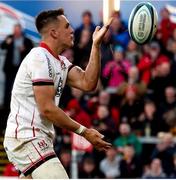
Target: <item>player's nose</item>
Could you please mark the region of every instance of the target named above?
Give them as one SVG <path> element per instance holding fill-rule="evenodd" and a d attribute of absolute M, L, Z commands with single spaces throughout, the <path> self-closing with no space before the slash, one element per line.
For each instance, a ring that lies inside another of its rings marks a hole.
<path fill-rule="evenodd" d="M 71 34 L 74 34 L 74 30 L 70 25 L 70 28 Z"/>

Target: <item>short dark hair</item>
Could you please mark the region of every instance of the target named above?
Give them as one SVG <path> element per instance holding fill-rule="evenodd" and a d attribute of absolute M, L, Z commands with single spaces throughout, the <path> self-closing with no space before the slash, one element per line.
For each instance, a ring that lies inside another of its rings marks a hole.
<path fill-rule="evenodd" d="M 88 10 L 87 10 L 83 12 L 82 17 L 89 16 L 91 19 L 92 17 L 92 13 Z"/>
<path fill-rule="evenodd" d="M 36 27 L 39 33 L 41 33 L 44 27 L 45 27 L 50 23 L 59 19 L 56 18 L 61 15 L 64 15 L 64 11 L 61 7 L 60 9 L 54 10 L 43 11 L 37 15 L 35 22 Z"/>

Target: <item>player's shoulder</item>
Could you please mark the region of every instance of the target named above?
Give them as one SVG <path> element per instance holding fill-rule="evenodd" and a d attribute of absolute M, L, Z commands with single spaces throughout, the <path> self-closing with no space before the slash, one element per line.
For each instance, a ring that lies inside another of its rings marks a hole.
<path fill-rule="evenodd" d="M 63 62 L 64 62 L 64 63 L 68 68 L 72 63 L 64 56 L 59 55 L 59 59 Z"/>
<path fill-rule="evenodd" d="M 40 47 L 36 47 L 32 48 L 32 49 L 28 55 L 28 60 L 29 58 L 32 62 L 32 60 L 39 61 L 45 61 L 46 57 L 44 53 L 42 48 Z"/>
<path fill-rule="evenodd" d="M 68 65 L 72 64 L 65 56 L 59 55 L 59 59 L 64 62 L 64 63 Z"/>
<path fill-rule="evenodd" d="M 43 55 L 44 54 L 43 49 L 44 48 L 38 47 L 34 47 L 31 51 L 32 54 L 39 55 Z"/>
<path fill-rule="evenodd" d="M 65 61 L 69 61 L 65 56 L 59 55 L 60 60 Z"/>

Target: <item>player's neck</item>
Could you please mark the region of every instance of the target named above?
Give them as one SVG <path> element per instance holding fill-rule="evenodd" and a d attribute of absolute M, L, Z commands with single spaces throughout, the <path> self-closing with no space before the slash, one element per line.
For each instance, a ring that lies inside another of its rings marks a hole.
<path fill-rule="evenodd" d="M 63 52 L 65 50 L 63 48 L 59 46 L 55 43 L 49 41 L 43 40 L 41 41 L 46 44 L 55 56 L 57 56 Z"/>

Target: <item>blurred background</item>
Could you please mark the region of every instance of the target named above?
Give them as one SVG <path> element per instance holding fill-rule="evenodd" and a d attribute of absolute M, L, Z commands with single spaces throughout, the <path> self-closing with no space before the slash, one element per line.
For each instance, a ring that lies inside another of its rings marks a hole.
<path fill-rule="evenodd" d="M 55 150 L 70 178 L 113 178 L 176 178 L 176 1 L 147 1 L 152 3 L 157 10 L 159 19 L 157 33 L 151 42 L 142 46 L 137 45 L 130 39 L 127 28 L 129 15 L 135 5 L 143 1 L 111 0 L 63 0 L 53 1 L 49 0 L 18 1 L 0 1 L 0 130 L 0 178 L 18 177 L 18 173 L 13 166 L 8 161 L 2 145 L 4 132 L 9 111 L 10 95 L 16 73 L 23 58 L 33 47 L 37 46 L 40 41 L 40 37 L 37 32 L 34 23 L 35 16 L 42 10 L 63 7 L 67 17 L 75 30 L 75 44 L 73 48 L 62 53 L 73 63 L 83 68 L 85 68 L 89 59 L 92 41 L 91 37 L 96 25 L 102 26 L 110 16 L 116 17 L 109 30 L 104 37 L 101 48 L 101 60 L 102 64 L 99 82 L 95 91 L 90 93 L 85 93 L 79 90 L 65 86 L 61 100 L 60 107 L 69 115 L 77 121 L 87 127 L 91 127 L 95 128 L 105 135 L 106 140 L 112 143 L 114 146 L 105 153 L 98 152 L 86 141 L 82 138 L 63 129 L 56 128 Z M 17 41 L 22 38 L 24 41 Z"/>

